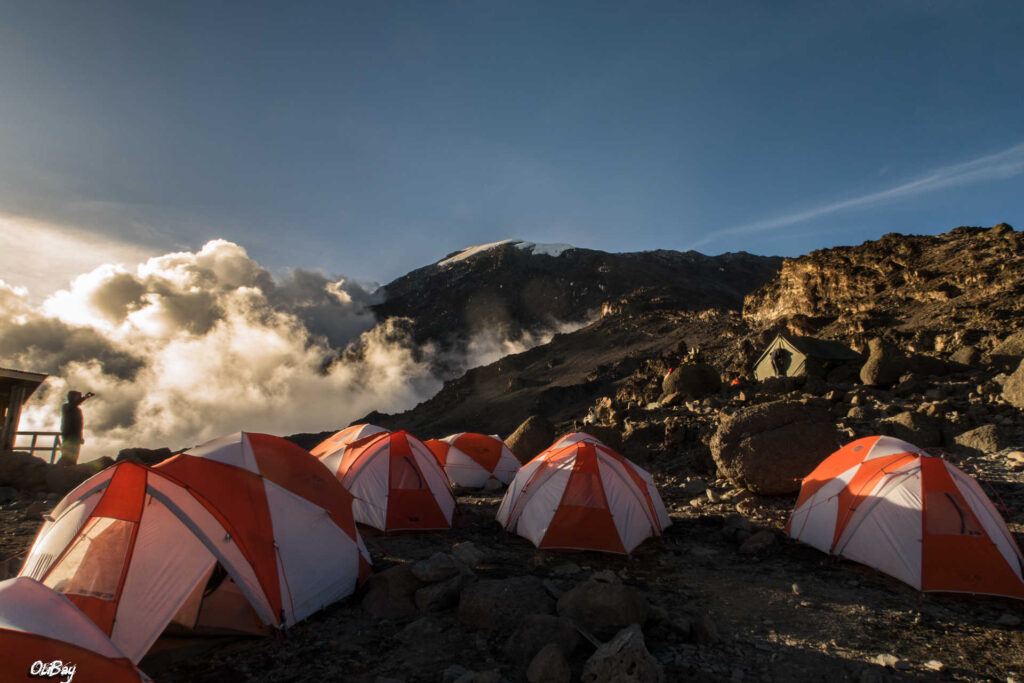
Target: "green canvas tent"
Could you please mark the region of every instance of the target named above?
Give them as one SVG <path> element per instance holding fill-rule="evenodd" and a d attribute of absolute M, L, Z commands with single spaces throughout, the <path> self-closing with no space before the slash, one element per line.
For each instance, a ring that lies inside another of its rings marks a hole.
<path fill-rule="evenodd" d="M 822 375 L 844 363 L 863 363 L 863 357 L 842 343 L 809 337 L 779 334 L 768 346 L 755 364 L 753 370 L 754 377 L 759 381 L 773 377 L 813 374 Z"/>

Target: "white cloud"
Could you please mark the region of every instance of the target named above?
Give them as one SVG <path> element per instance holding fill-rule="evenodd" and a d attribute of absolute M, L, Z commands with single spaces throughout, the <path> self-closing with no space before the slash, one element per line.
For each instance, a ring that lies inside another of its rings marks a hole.
<path fill-rule="evenodd" d="M 1024 142 L 1002 151 L 965 162 L 938 168 L 918 178 L 884 190 L 845 200 L 813 207 L 787 215 L 714 231 L 703 239 L 690 246 L 694 248 L 714 242 L 727 235 L 747 234 L 772 230 L 842 211 L 866 208 L 887 202 L 954 187 L 1009 178 L 1024 173 Z"/>
<path fill-rule="evenodd" d="M 39 305 L 31 305 L 25 292 L 0 282 L 0 365 L 52 375 L 24 409 L 21 430 L 50 431 L 59 426 L 59 407 L 68 388 L 97 393 L 85 406 L 86 442 L 82 458 L 91 459 L 131 446 L 184 448 L 240 429 L 284 435 L 340 427 L 373 410 L 392 412 L 410 408 L 440 390 L 443 379 L 435 374 L 440 366 L 458 372 L 547 341 L 553 333 L 571 328 L 553 323 L 551 332 L 510 342 L 500 333 L 472 339 L 467 350 L 454 358 L 431 345 L 415 346 L 406 320 L 392 319 L 378 325 L 368 307 L 380 294 L 353 282 L 299 269 L 275 279 L 238 245 L 222 240 L 213 240 L 197 251 L 157 255 L 134 267 L 104 264 L 75 278 L 67 289 L 59 290 Z"/>

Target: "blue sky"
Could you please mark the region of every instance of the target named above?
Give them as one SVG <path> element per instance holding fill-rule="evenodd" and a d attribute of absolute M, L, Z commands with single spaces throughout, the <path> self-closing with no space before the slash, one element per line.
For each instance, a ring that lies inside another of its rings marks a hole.
<path fill-rule="evenodd" d="M 0 279 L 31 279 L 25 264 L 43 257 L 11 248 L 14 231 L 47 230 L 113 258 L 199 247 L 217 236 L 239 243 L 259 262 L 274 269 L 298 266 L 383 282 L 467 245 L 514 238 L 618 251 L 664 248 L 797 255 L 826 246 L 853 244 L 891 232 L 939 233 L 960 225 L 1024 224 L 1024 4 L 1017 2 L 479 2 L 12 2 L 0 4 L 0 230 L 7 232 Z"/>

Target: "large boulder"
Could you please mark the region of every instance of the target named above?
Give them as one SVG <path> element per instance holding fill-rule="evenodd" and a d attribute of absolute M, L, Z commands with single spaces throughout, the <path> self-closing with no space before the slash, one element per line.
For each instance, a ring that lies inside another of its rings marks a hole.
<path fill-rule="evenodd" d="M 997 357 L 1008 357 L 1019 358 L 1024 357 L 1024 331 L 1018 331 L 1008 336 L 995 346 L 990 353 L 990 356 Z"/>
<path fill-rule="evenodd" d="M 987 424 L 959 434 L 954 439 L 956 444 L 969 450 L 990 454 L 997 452 L 1008 445 L 999 426 L 994 424 Z"/>
<path fill-rule="evenodd" d="M 611 584 L 589 581 L 576 586 L 562 595 L 558 600 L 557 607 L 559 615 L 570 620 L 578 626 L 594 634 L 600 638 L 607 638 L 629 624 L 642 623 L 648 618 L 649 606 L 645 598 L 634 588 L 620 584 Z"/>
<path fill-rule="evenodd" d="M 510 661 L 522 663 L 528 662 L 547 645 L 556 644 L 564 655 L 571 655 L 579 643 L 579 635 L 572 623 L 565 619 L 547 614 L 536 614 L 527 616 L 521 620 L 516 629 L 506 642 L 504 650 Z"/>
<path fill-rule="evenodd" d="M 554 643 L 547 643 L 531 661 L 527 669 L 527 683 L 571 683 L 571 668 L 560 647 Z"/>
<path fill-rule="evenodd" d="M 598 648 L 585 664 L 581 679 L 582 683 L 663 683 L 665 676 L 661 664 L 650 654 L 645 645 L 643 634 L 639 625 L 633 624 L 616 634 L 612 640 Z"/>
<path fill-rule="evenodd" d="M 737 485 L 760 495 L 787 495 L 798 491 L 801 479 L 839 447 L 840 436 L 830 411 L 823 405 L 789 401 L 777 401 L 743 408 L 723 419 L 711 442 L 712 455 L 720 473 Z"/>
<path fill-rule="evenodd" d="M 548 595 L 540 579 L 530 576 L 505 579 L 488 579 L 471 584 L 462 590 L 457 611 L 458 618 L 462 623 L 479 628 L 493 630 L 517 625 L 528 614 L 551 614 L 554 610 L 554 600 Z"/>
<path fill-rule="evenodd" d="M 613 450 L 617 451 L 621 451 L 623 447 L 623 435 L 616 429 L 612 427 L 601 425 L 585 425 L 582 431 L 596 438 Z"/>
<path fill-rule="evenodd" d="M 877 337 L 868 342 L 868 359 L 860 369 L 860 378 L 862 383 L 869 386 L 888 387 L 898 382 L 900 378 L 910 367 L 910 363 L 907 357 L 898 349 L 884 342 Z"/>
<path fill-rule="evenodd" d="M 362 602 L 363 608 L 371 615 L 377 618 L 394 620 L 408 618 L 416 615 L 419 609 L 415 601 L 415 594 L 423 585 L 415 576 L 408 564 L 401 564 L 371 575 L 367 583 L 367 591 Z"/>
<path fill-rule="evenodd" d="M 662 384 L 663 397 L 675 393 L 687 398 L 701 398 L 718 393 L 721 387 L 721 382 L 719 374 L 712 366 L 702 362 L 694 362 L 685 364 L 673 369 L 669 374 L 664 377 Z"/>
<path fill-rule="evenodd" d="M 1021 361 L 1016 370 L 1007 378 L 1003 384 L 1002 395 L 1005 400 L 1012 405 L 1020 409 L 1024 409 L 1024 361 Z"/>
<path fill-rule="evenodd" d="M 553 443 L 555 439 L 555 432 L 554 427 L 545 417 L 538 415 L 532 415 L 519 426 L 505 441 L 506 446 L 511 450 L 522 464 L 526 463 Z"/>
<path fill-rule="evenodd" d="M 938 419 L 913 411 L 904 411 L 892 417 L 886 418 L 878 423 L 879 431 L 882 435 L 892 436 L 922 448 L 938 447 L 943 445 L 942 423 Z"/>

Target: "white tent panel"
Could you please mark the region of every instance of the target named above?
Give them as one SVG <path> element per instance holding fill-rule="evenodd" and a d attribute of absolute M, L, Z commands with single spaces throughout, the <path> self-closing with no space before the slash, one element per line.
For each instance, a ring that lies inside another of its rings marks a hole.
<path fill-rule="evenodd" d="M 921 585 L 922 542 L 923 538 L 920 470 L 919 466 L 907 471 L 888 475 L 876 489 L 872 497 L 862 503 L 855 512 L 836 546 L 836 553 L 889 574 L 918 589 Z"/>
<path fill-rule="evenodd" d="M 135 663 L 143 657 L 181 607 L 182 603 L 198 584 L 206 578 L 216 561 L 213 555 L 196 536 L 160 501 L 147 496 L 121 598 L 110 639 Z"/>
<path fill-rule="evenodd" d="M 264 481 L 278 552 L 278 566 L 280 583 L 284 591 L 284 606 L 288 622 L 292 624 L 352 593 L 357 583 L 359 571 L 358 554 L 353 552 L 354 541 L 334 523 L 327 511 L 269 481 Z M 310 543 L 311 538 L 316 539 L 316 543 Z"/>

